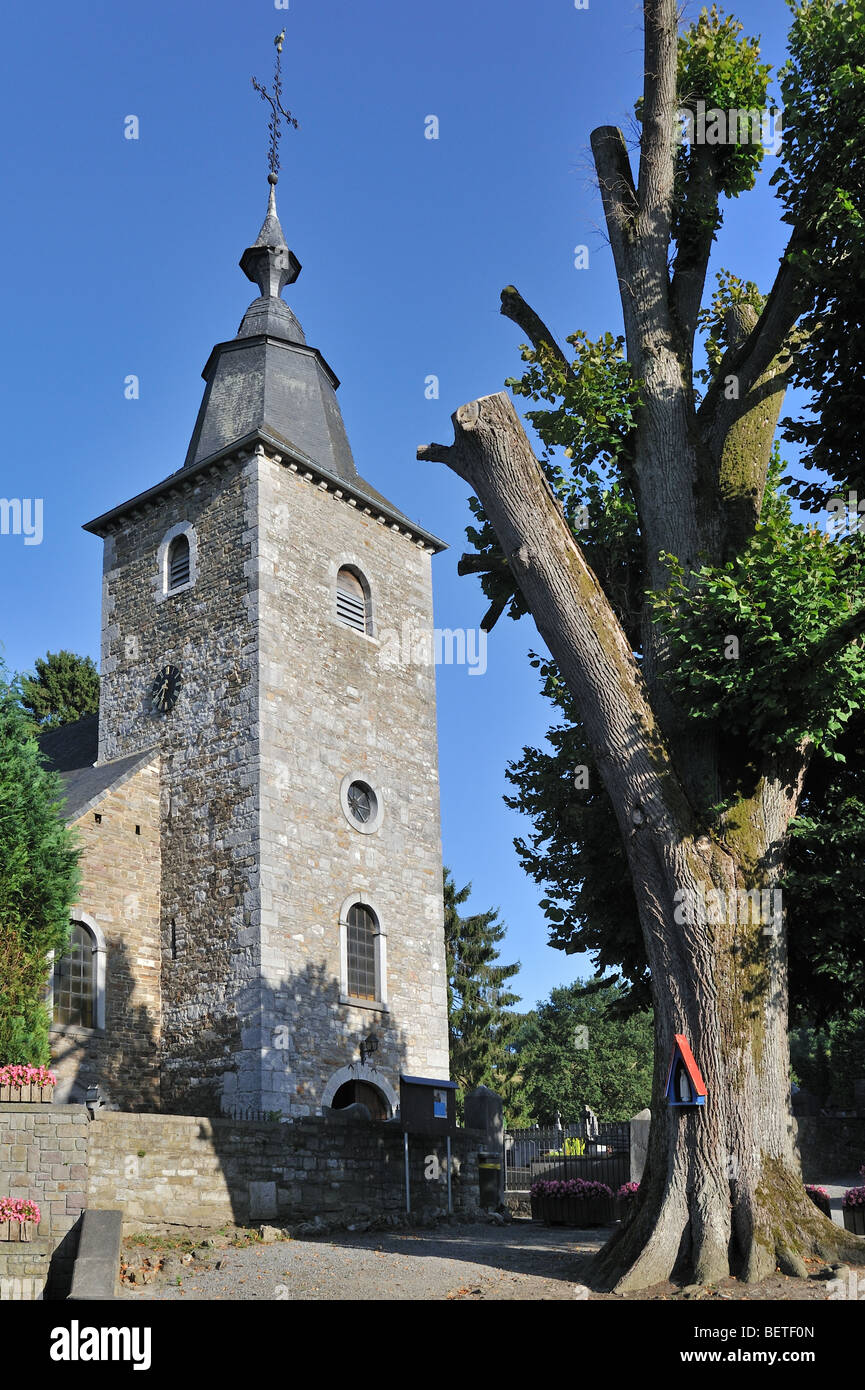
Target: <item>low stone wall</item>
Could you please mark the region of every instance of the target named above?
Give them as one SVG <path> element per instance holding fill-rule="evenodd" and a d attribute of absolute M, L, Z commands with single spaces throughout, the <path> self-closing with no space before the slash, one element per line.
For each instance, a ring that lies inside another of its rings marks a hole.
<path fill-rule="evenodd" d="M 0 1242 L 0 1281 L 36 1278 L 44 1288 L 51 1253 L 51 1278 L 61 1283 L 70 1276 L 77 1238 L 76 1227 L 86 1203 L 88 1160 L 88 1116 L 83 1106 L 66 1106 L 1 1103 L 0 1108 L 0 1196 L 35 1199 L 43 1216 L 36 1239 L 30 1243 Z M 0 1296 L 22 1297 L 8 1292 L 10 1286 L 0 1282 Z"/>
<path fill-rule="evenodd" d="M 855 1175 L 865 1163 L 865 1117 L 840 1118 L 825 1116 L 800 1116 L 795 1121 L 797 1142 L 801 1158 L 804 1181 L 817 1182 Z"/>
<path fill-rule="evenodd" d="M 344 1117 L 343 1112 L 297 1120 L 290 1124 L 100 1111 L 90 1126 L 89 1207 L 123 1209 L 126 1228 L 170 1224 L 217 1227 L 226 1223 L 295 1222 L 321 1216 L 332 1221 L 357 1217 L 397 1215 L 405 1211 L 403 1131 L 395 1124 Z M 410 1136 L 410 1175 L 412 1211 L 443 1210 L 447 1205 L 445 1140 L 440 1136 Z M 478 1150 L 483 1148 L 483 1133 L 463 1130 L 452 1138 L 452 1186 L 455 1211 L 478 1208 Z"/>

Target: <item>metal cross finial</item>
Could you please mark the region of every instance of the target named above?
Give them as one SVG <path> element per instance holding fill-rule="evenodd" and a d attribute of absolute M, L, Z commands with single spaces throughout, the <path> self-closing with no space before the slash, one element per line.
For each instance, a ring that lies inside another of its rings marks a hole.
<path fill-rule="evenodd" d="M 263 99 L 267 101 L 272 109 L 268 128 L 270 136 L 268 181 L 273 185 L 277 184 L 280 165 L 279 154 L 279 141 L 281 137 L 281 116 L 292 126 L 298 129 L 298 121 L 282 106 L 281 56 L 285 34 L 284 30 L 273 40 L 277 50 L 272 96 L 253 75 L 252 83 Z"/>

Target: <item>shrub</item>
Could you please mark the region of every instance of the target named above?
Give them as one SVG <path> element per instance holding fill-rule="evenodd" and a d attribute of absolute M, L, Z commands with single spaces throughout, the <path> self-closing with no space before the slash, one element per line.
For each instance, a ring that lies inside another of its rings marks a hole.
<path fill-rule="evenodd" d="M 61 954 L 66 949 L 69 933 L 69 911 L 77 893 L 77 853 L 73 836 L 58 812 L 64 789 L 58 776 L 46 769 L 32 726 L 19 705 L 17 688 L 5 681 L 0 668 L 0 981 L 0 1057 L 12 1064 L 46 1064 L 50 1059 L 49 1032 L 50 1020 L 43 1000 L 49 971 L 49 951 Z"/>
<path fill-rule="evenodd" d="M 626 1182 L 618 1190 L 616 1195 L 619 1200 L 634 1201 L 639 1194 L 640 1186 L 639 1182 Z"/>

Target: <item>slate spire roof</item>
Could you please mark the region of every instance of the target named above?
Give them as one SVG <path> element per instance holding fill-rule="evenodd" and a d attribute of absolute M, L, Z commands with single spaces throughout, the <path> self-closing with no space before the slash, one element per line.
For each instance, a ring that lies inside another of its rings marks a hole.
<path fill-rule="evenodd" d="M 191 467 L 257 430 L 324 467 L 330 475 L 350 483 L 359 479 L 336 398 L 339 381 L 320 352 L 307 344 L 301 325 L 281 296 L 282 289 L 296 280 L 302 267 L 287 245 L 276 209 L 275 175 L 271 175 L 267 214 L 256 241 L 241 254 L 240 267 L 261 293 L 248 307 L 234 340 L 216 345 L 202 373 L 207 384 L 184 467 Z"/>
<path fill-rule="evenodd" d="M 84 529 L 102 535 L 118 524 L 120 519 L 199 470 L 209 468 L 239 450 L 253 448 L 259 442 L 271 447 L 291 466 L 337 490 L 342 489 L 355 504 L 437 552 L 446 548 L 443 542 L 420 527 L 366 481 L 357 471 L 336 395 L 340 382 L 320 351 L 307 343 L 302 326 L 280 293 L 300 275 L 301 263 L 287 245 L 276 207 L 276 174 L 271 173 L 267 213 L 256 240 L 245 249 L 238 264 L 260 292 L 245 311 L 235 338 L 215 345 L 202 373 L 206 386 L 183 467 L 160 483 L 86 524 Z"/>

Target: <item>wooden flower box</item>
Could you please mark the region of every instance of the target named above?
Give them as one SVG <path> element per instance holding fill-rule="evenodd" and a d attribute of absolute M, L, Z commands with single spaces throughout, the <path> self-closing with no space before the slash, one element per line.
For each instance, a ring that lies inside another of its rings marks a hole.
<path fill-rule="evenodd" d="M 568 1196 L 560 1197 L 532 1196 L 531 1200 L 532 1218 L 543 1222 L 547 1225 L 559 1225 L 582 1228 L 611 1224 L 614 1220 L 613 1200 L 605 1197 L 581 1198 Z"/>
<path fill-rule="evenodd" d="M 39 1224 L 32 1222 L 6 1221 L 0 1223 L 0 1242 L 30 1242 L 33 1237 L 33 1227 Z"/>
<path fill-rule="evenodd" d="M 865 1236 L 865 1207 L 859 1206 L 854 1207 L 843 1207 L 843 1216 L 845 1229 L 855 1234 Z"/>
<path fill-rule="evenodd" d="M 53 1084 L 41 1086 L 37 1084 L 29 1084 L 21 1086 L 0 1086 L 0 1103 L 49 1103 L 53 1102 L 54 1088 Z"/>

